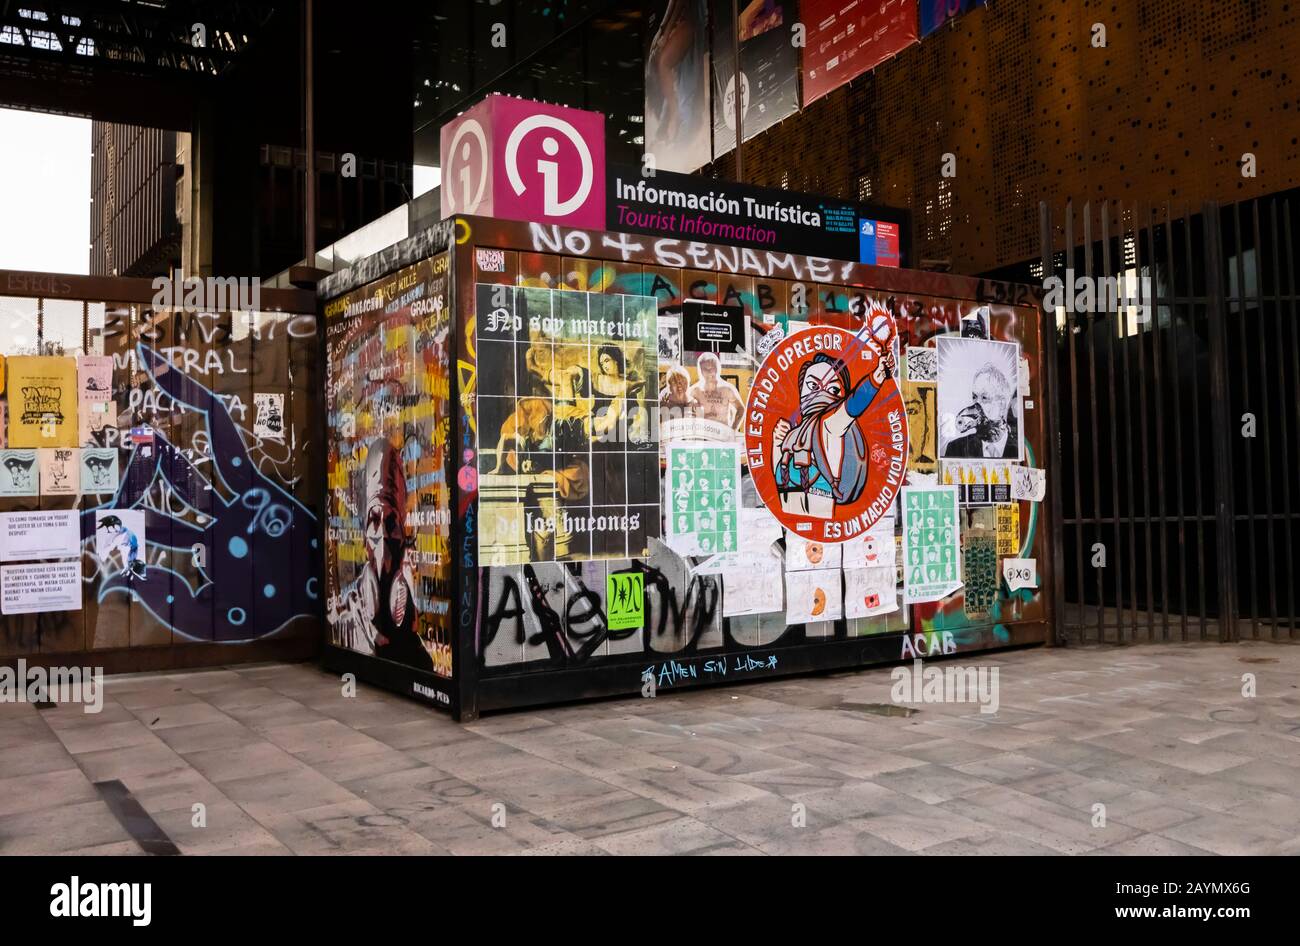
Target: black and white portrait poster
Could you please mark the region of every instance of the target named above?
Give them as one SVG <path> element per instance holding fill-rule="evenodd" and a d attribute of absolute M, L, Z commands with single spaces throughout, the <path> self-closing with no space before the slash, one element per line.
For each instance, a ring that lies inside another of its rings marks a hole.
<path fill-rule="evenodd" d="M 1016 461 L 1022 458 L 1023 405 L 1018 386 L 1019 345 L 1014 343 L 964 337 L 943 336 L 936 339 L 938 358 L 938 404 L 939 454 L 941 459 L 997 459 Z"/>

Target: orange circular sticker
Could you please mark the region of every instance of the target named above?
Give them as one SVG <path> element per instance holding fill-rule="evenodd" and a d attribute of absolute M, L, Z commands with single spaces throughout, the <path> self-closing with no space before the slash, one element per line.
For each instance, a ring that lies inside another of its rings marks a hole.
<path fill-rule="evenodd" d="M 751 385 L 746 416 L 747 463 L 755 488 L 766 506 L 787 529 L 813 542 L 841 542 L 858 537 L 890 511 L 904 481 L 908 451 L 907 415 L 895 378 L 895 325 L 890 315 L 876 309 L 858 334 L 832 326 L 815 325 L 781 340 L 763 360 Z"/>

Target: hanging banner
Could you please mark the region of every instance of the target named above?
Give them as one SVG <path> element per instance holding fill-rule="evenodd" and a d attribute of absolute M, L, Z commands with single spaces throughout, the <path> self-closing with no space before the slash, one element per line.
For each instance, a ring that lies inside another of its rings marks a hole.
<path fill-rule="evenodd" d="M 9 446 L 23 448 L 77 446 L 78 422 L 77 402 L 78 398 L 76 359 L 71 358 L 43 356 L 13 356 L 8 359 Z"/>
<path fill-rule="evenodd" d="M 956 487 L 907 487 L 902 491 L 904 602 L 909 604 L 940 600 L 962 587 L 961 556 L 958 500 Z"/>
<path fill-rule="evenodd" d="M 802 0 L 801 17 L 808 28 L 803 58 L 803 102 L 806 106 L 919 41 L 917 30 L 917 0 Z"/>
<path fill-rule="evenodd" d="M 926 37 L 954 19 L 971 10 L 985 6 L 986 0 L 919 0 L 920 32 L 922 37 Z"/>
<path fill-rule="evenodd" d="M 835 327 L 818 325 L 786 338 L 764 359 L 751 388 L 745 426 L 748 465 L 756 491 L 769 510 L 791 532 L 810 541 L 838 543 L 861 535 L 891 511 L 903 482 L 908 456 L 908 424 L 903 402 L 894 374 L 896 326 L 889 315 L 878 309 L 867 316 L 865 327 L 857 334 Z"/>
<path fill-rule="evenodd" d="M 707 0 L 654 0 L 647 11 L 646 33 L 648 44 L 645 54 L 645 153 L 657 169 L 689 173 L 711 162 L 710 62 Z"/>
<path fill-rule="evenodd" d="M 739 5 L 739 24 L 732 17 L 732 0 L 713 0 L 711 18 L 713 37 L 713 154 L 714 160 L 734 149 L 736 134 L 736 86 L 734 64 L 734 50 L 738 42 L 740 55 L 741 119 L 745 142 L 798 110 L 798 52 L 792 40 L 791 30 L 797 18 L 795 0 L 773 0 Z"/>

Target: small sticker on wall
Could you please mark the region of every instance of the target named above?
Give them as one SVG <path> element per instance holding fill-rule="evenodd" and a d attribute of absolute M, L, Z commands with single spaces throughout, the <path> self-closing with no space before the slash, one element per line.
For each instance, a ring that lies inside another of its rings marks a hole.
<path fill-rule="evenodd" d="M 253 395 L 256 414 L 253 431 L 255 436 L 264 439 L 282 441 L 285 433 L 284 394 L 276 392 L 257 392 Z"/>
<path fill-rule="evenodd" d="M 609 573 L 607 577 L 607 593 L 606 597 L 607 617 L 607 626 L 610 631 L 642 628 L 644 624 L 644 574 L 638 571 Z"/>
<path fill-rule="evenodd" d="M 1038 502 L 1042 501 L 1045 495 L 1045 471 L 1037 468 L 1023 467 L 1013 467 L 1011 477 L 1011 499 L 1016 500 L 1026 500 Z"/>
<path fill-rule="evenodd" d="M 1038 588 L 1038 579 L 1036 569 L 1036 559 L 1028 558 L 1007 558 L 1003 560 L 1002 570 L 1009 589 L 1013 591 L 1023 588 Z"/>
<path fill-rule="evenodd" d="M 913 382 L 935 382 L 937 378 L 938 365 L 937 360 L 937 352 L 935 348 L 907 347 L 905 360 L 906 380 Z"/>
<path fill-rule="evenodd" d="M 40 462 L 40 476 L 41 490 L 44 495 L 77 495 L 80 491 L 80 451 L 72 448 L 43 448 L 39 450 Z"/>

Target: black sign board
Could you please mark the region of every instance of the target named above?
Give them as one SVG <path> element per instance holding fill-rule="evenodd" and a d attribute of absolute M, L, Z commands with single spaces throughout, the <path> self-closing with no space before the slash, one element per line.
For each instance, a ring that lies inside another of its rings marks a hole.
<path fill-rule="evenodd" d="M 735 353 L 745 350 L 744 311 L 742 307 L 690 300 L 684 300 L 682 307 L 683 346 L 686 351 Z"/>
<path fill-rule="evenodd" d="M 841 200 L 662 171 L 649 178 L 636 167 L 612 165 L 607 169 L 606 219 L 609 230 L 700 242 L 721 244 L 894 267 L 910 265 L 911 214 L 903 209 L 857 204 Z"/>

